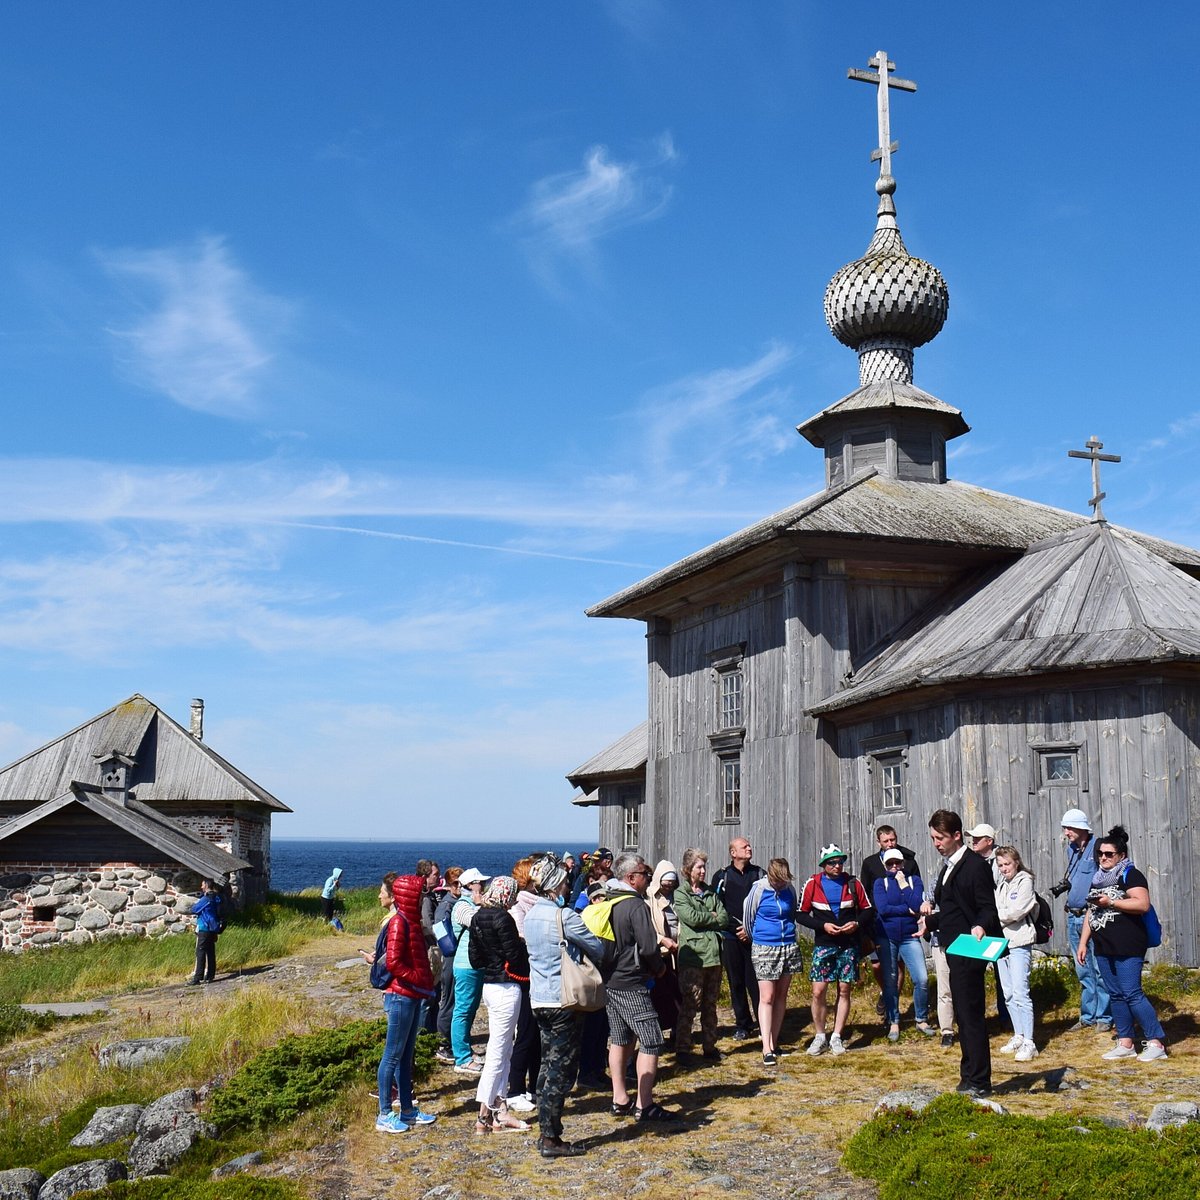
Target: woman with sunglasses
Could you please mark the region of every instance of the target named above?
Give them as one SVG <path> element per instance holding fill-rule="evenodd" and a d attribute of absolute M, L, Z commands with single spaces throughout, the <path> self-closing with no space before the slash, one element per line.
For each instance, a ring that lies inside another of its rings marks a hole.
<path fill-rule="evenodd" d="M 1128 834 L 1122 826 L 1116 826 L 1098 842 L 1098 869 L 1093 877 L 1076 957 L 1080 964 L 1086 963 L 1088 943 L 1093 941 L 1097 966 L 1111 999 L 1118 1044 L 1101 1057 L 1111 1060 L 1133 1058 L 1146 1062 L 1167 1058 L 1163 1030 L 1152 1005 L 1142 990 L 1141 977 L 1149 942 L 1143 917 L 1151 909 L 1147 879 L 1128 859 Z M 1146 1041 L 1140 1055 L 1134 1048 L 1134 1027 L 1135 1021 Z"/>

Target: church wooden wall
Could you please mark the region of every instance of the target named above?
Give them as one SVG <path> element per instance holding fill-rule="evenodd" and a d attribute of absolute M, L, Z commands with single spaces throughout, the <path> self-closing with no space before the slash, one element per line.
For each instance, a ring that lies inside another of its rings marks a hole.
<path fill-rule="evenodd" d="M 849 808 L 847 835 L 859 853 L 873 825 L 885 820 L 896 827 L 902 842 L 918 849 L 923 871 L 931 879 L 937 862 L 928 842 L 927 818 L 936 807 L 950 807 L 962 813 L 965 827 L 985 820 L 997 827 L 999 841 L 1015 844 L 1035 874 L 1037 887 L 1044 892 L 1063 875 L 1062 813 L 1073 806 L 1084 809 L 1098 834 L 1120 822 L 1131 834 L 1131 857 L 1149 878 L 1152 899 L 1164 923 L 1164 946 L 1150 957 L 1200 965 L 1200 924 L 1194 885 L 1198 856 L 1195 798 L 1200 781 L 1200 698 L 1195 689 L 1154 679 L 1101 688 L 991 695 L 950 702 L 845 728 L 839 736 Z M 900 730 L 909 730 L 908 773 L 909 806 L 905 812 L 884 815 L 876 808 L 873 779 L 863 741 Z M 1041 747 L 1079 743 L 1081 778 L 1073 785 L 1043 784 L 1036 774 Z M 1051 948 L 1065 952 L 1065 920 L 1056 901 L 1056 938 Z"/>

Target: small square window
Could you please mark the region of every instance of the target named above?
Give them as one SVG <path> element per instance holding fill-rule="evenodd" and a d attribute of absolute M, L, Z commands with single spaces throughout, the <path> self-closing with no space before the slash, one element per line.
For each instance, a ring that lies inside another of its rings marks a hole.
<path fill-rule="evenodd" d="M 1046 782 L 1075 782 L 1075 756 L 1071 754 L 1048 754 L 1044 755 L 1044 767 Z"/>
<path fill-rule="evenodd" d="M 635 850 L 639 848 L 640 832 L 640 804 L 636 802 L 626 802 L 623 811 L 623 848 L 627 850 Z"/>
<path fill-rule="evenodd" d="M 905 765 L 901 755 L 897 754 L 879 758 L 881 809 L 885 811 L 903 810 L 906 806 L 905 783 Z"/>

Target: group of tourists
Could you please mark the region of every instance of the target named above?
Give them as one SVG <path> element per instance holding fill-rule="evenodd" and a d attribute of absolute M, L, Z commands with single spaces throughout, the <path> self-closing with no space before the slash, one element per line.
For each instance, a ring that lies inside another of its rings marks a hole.
<path fill-rule="evenodd" d="M 914 850 L 899 845 L 894 828 L 882 824 L 857 876 L 846 870 L 848 855 L 832 842 L 820 850 L 814 872 L 799 884 L 784 857 L 756 866 L 748 839 L 733 838 L 729 861 L 709 879 L 708 854 L 687 847 L 678 867 L 664 859 L 652 869 L 638 853 L 532 854 L 498 877 L 421 860 L 414 875 L 384 876 L 379 902 L 387 911 L 374 954 L 363 953 L 383 989 L 388 1032 L 378 1075 L 378 1130 L 395 1134 L 434 1121 L 412 1098 L 412 1065 L 418 1028 L 438 1032 L 437 1060 L 475 1080 L 476 1134 L 528 1130 L 535 1109 L 543 1157 L 578 1156 L 585 1148 L 562 1138 L 564 1101 L 577 1086 L 611 1088 L 611 1114 L 647 1123 L 677 1118 L 654 1097 L 660 1057 L 669 1047 L 682 1067 L 695 1060 L 697 1033 L 703 1059 L 719 1061 L 717 1007 L 722 971 L 728 980 L 737 1042 L 759 1037 L 764 1068 L 776 1066 L 791 980 L 804 968 L 799 928 L 810 930 L 811 1056 L 845 1054 L 852 995 L 863 961 L 870 961 L 888 1042 L 900 1040 L 902 977 L 911 980 L 915 1031 L 960 1049 L 960 1091 L 978 1097 L 991 1093 L 991 1051 L 985 1026 L 987 956 L 962 952 L 986 938 L 1004 938 L 1008 946 L 998 961 L 998 1007 L 1013 1031 L 1002 1051 L 1025 1063 L 1038 1055 L 1029 979 L 1041 900 L 1017 847 L 1000 843 L 987 823 L 965 831 L 959 814 L 941 808 L 928 819 L 930 842 L 942 861 L 933 886 L 925 886 Z M 1128 834 L 1120 826 L 1095 839 L 1085 813 L 1074 808 L 1063 815 L 1066 868 L 1052 895 L 1066 895 L 1068 937 L 1083 996 L 1078 1027 L 1112 1031 L 1116 1042 L 1103 1058 L 1165 1059 L 1163 1031 L 1140 983 L 1153 917 L 1146 878 L 1129 860 Z M 488 1013 L 488 1038 L 482 1057 L 472 1049 L 471 1030 L 481 1003 Z M 579 981 L 590 977 L 604 1001 L 582 1002 Z M 935 1004 L 931 1010 L 927 948 L 935 970 Z M 1134 1044 L 1135 1024 L 1145 1042 L 1140 1054 Z"/>

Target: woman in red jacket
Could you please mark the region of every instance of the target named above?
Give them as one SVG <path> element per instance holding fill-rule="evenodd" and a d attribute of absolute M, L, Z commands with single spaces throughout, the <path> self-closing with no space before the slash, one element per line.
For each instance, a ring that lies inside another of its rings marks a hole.
<path fill-rule="evenodd" d="M 387 1035 L 378 1074 L 379 1113 L 375 1125 L 377 1132 L 404 1133 L 414 1124 L 423 1125 L 434 1123 L 436 1116 L 420 1111 L 414 1100 L 412 1087 L 413 1067 L 421 1001 L 434 997 L 435 991 L 420 920 L 420 902 L 425 880 L 416 874 L 396 877 L 392 885 L 395 913 L 388 923 L 386 941 L 386 967 L 392 978 L 382 997 L 387 1021 Z M 400 1111 L 397 1115 L 388 1104 L 394 1084 Z"/>

